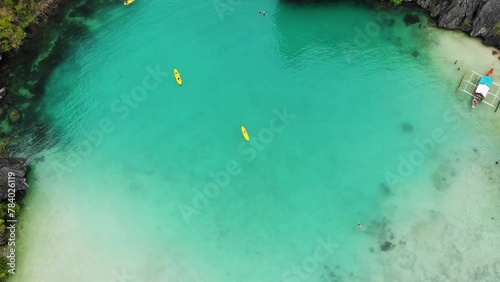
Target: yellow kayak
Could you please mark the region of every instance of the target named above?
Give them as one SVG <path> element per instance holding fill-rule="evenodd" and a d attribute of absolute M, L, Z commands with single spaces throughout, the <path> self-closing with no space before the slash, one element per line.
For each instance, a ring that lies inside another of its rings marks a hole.
<path fill-rule="evenodd" d="M 182 85 L 182 79 L 180 74 L 177 69 L 174 69 L 174 75 L 178 84 L 181 85 Z"/>
<path fill-rule="evenodd" d="M 242 125 L 241 129 L 243 136 L 247 142 L 248 140 L 249 142 L 250 138 L 249 135 L 245 127 L 243 126 Z"/>
<path fill-rule="evenodd" d="M 134 2 L 136 1 L 134 0 L 126 0 L 124 3 L 125 6 L 127 6 L 133 3 Z"/>

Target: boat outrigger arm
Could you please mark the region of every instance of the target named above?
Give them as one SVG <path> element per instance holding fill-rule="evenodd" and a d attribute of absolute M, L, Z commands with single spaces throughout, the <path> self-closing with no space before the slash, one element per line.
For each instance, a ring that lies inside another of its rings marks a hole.
<path fill-rule="evenodd" d="M 497 111 L 500 105 L 500 85 L 493 82 L 492 76 L 493 72 L 493 69 L 491 69 L 486 75 L 482 75 L 478 73 L 473 71 L 469 71 L 464 74 L 455 92 L 461 91 L 473 97 L 472 106 L 474 108 L 481 102 L 496 109 L 495 112 Z"/>

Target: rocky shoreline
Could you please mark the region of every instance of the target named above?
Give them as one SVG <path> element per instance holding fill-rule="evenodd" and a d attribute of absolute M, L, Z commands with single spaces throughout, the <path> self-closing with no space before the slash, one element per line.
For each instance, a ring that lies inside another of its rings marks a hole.
<path fill-rule="evenodd" d="M 361 2 L 370 5 L 376 9 L 378 9 L 382 6 L 387 9 L 395 8 L 399 5 L 404 5 L 411 9 L 418 10 L 426 13 L 436 22 L 435 25 L 440 28 L 452 30 L 460 30 L 472 37 L 477 37 L 482 39 L 484 45 L 500 48 L 500 2 L 496 0 L 397 0 L 353 0 L 356 2 Z M 282 0 L 285 1 L 299 3 L 332 2 L 339 2 L 339 0 Z"/>
<path fill-rule="evenodd" d="M 26 159 L 22 158 L 0 158 L 0 200 L 4 201 L 12 197 L 8 195 L 13 191 L 8 190 L 13 189 L 17 200 L 22 200 L 25 194 L 29 187 L 27 183 L 26 178 L 28 172 L 28 168 L 26 163 Z"/>
<path fill-rule="evenodd" d="M 29 164 L 34 163 L 40 159 L 37 154 L 45 148 L 48 148 L 57 141 L 57 133 L 48 129 L 50 121 L 44 115 L 39 101 L 44 95 L 46 81 L 49 77 L 50 71 L 66 58 L 69 45 L 67 38 L 69 34 L 85 34 L 85 28 L 81 25 L 73 23 L 67 23 L 66 15 L 71 11 L 75 18 L 93 14 L 84 6 L 93 0 L 59 1 L 48 0 L 42 2 L 48 5 L 41 16 L 44 20 L 25 29 L 27 34 L 23 44 L 18 51 L 12 54 L 6 54 L 0 55 L 0 282 L 7 281 L 12 274 L 13 259 L 11 251 L 16 249 L 12 242 L 12 236 L 16 236 L 17 223 L 12 223 L 12 219 L 17 220 L 29 187 L 28 182 Z M 44 58 L 40 58 L 40 50 L 49 50 Z"/>
<path fill-rule="evenodd" d="M 431 17 L 437 19 L 437 26 L 441 28 L 456 30 L 461 30 L 467 33 L 472 37 L 479 37 L 483 39 L 483 43 L 488 46 L 494 46 L 500 48 L 500 2 L 497 0 L 455 0 L 451 1 L 441 0 L 403 0 L 409 3 L 415 3 L 429 12 Z"/>
<path fill-rule="evenodd" d="M 15 257 L 17 219 L 22 205 L 22 201 L 28 189 L 27 178 L 28 169 L 25 158 L 14 158 L 2 157 L 0 160 L 0 254 L 0 281 L 6 281 L 11 274 L 15 273 L 16 258 Z"/>

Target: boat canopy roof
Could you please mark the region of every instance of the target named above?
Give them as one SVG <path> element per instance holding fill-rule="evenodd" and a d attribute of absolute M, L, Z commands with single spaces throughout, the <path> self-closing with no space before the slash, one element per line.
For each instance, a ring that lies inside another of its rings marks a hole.
<path fill-rule="evenodd" d="M 455 92 L 459 90 L 473 97 L 475 93 L 481 93 L 486 98 L 481 102 L 496 109 L 495 112 L 500 106 L 500 84 L 494 83 L 492 78 L 488 75 L 480 74 L 474 71 L 468 71 L 464 73 L 464 74 Z"/>
<path fill-rule="evenodd" d="M 482 76 L 481 80 L 480 78 L 479 84 L 484 84 L 488 86 L 489 87 L 491 87 L 493 83 L 493 79 L 491 77 L 487 76 Z"/>

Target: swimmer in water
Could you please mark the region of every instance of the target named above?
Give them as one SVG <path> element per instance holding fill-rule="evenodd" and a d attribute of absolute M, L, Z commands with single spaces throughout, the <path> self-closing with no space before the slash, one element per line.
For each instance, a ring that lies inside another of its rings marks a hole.
<path fill-rule="evenodd" d="M 359 220 L 358 219 L 358 223 L 356 229 L 356 230 L 359 229 L 363 231 L 365 230 L 364 226 L 361 224 Z"/>

